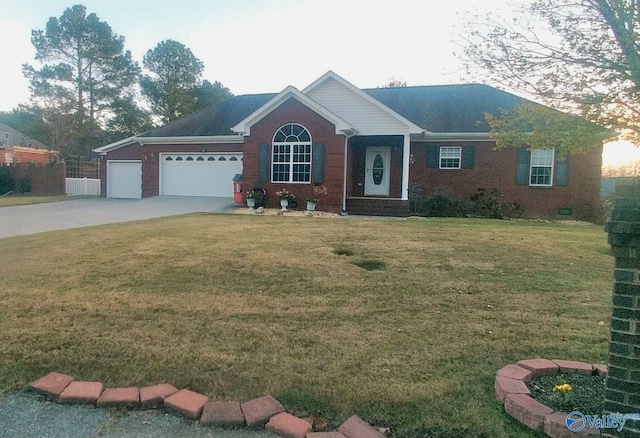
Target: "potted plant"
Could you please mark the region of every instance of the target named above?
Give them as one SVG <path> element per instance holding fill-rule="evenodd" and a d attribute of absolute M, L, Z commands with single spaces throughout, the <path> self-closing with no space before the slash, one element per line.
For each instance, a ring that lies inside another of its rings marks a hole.
<path fill-rule="evenodd" d="M 328 191 L 326 186 L 322 185 L 314 185 L 313 190 L 314 196 L 312 197 L 306 198 L 307 211 L 313 211 L 316 209 L 316 205 L 318 201 L 318 196 L 322 195 L 326 196 Z"/>
<path fill-rule="evenodd" d="M 288 204 L 289 206 L 289 201 L 295 199 L 295 196 L 290 192 L 285 189 L 281 189 L 283 190 L 277 191 L 275 193 L 280 203 L 282 211 L 283 210 L 287 210 Z"/>
<path fill-rule="evenodd" d="M 260 195 L 259 194 L 254 192 L 255 191 L 251 191 L 246 194 L 246 200 L 247 206 L 249 209 L 253 209 L 255 207 L 256 203 L 256 199 L 258 199 Z"/>
<path fill-rule="evenodd" d="M 307 211 L 314 211 L 318 200 L 317 198 L 306 198 L 306 207 Z"/>

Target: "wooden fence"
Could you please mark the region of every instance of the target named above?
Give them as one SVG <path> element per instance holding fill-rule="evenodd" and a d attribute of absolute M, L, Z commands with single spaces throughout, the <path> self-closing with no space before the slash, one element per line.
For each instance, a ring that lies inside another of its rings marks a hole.
<path fill-rule="evenodd" d="M 91 160 L 84 158 L 78 158 L 69 157 L 65 158 L 66 170 L 66 178 L 79 178 L 100 179 L 100 160 Z"/>
<path fill-rule="evenodd" d="M 65 163 L 59 163 L 38 164 L 32 163 L 17 163 L 10 166 L 5 166 L 14 182 L 13 189 L 13 193 L 30 193 L 36 195 L 65 195 Z"/>

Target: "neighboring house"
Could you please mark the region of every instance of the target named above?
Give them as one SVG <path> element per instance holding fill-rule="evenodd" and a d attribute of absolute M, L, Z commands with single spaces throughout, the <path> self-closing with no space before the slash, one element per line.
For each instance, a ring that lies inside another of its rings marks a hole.
<path fill-rule="evenodd" d="M 38 149 L 49 149 L 48 146 L 24 134 L 5 124 L 0 123 L 0 147 L 5 146 L 19 146 Z"/>
<path fill-rule="evenodd" d="M 0 165 L 11 165 L 27 163 L 38 164 L 44 164 L 53 162 L 56 156 L 54 152 L 43 149 L 37 149 L 19 146 L 0 146 Z"/>
<path fill-rule="evenodd" d="M 47 146 L 40 142 L 14 129 L 7 125 L 0 123 L 0 165 L 8 165 L 24 163 L 34 163 L 45 164 L 53 161 L 56 153 L 48 150 Z"/>
<path fill-rule="evenodd" d="M 561 217 L 588 220 L 596 218 L 599 211 L 600 172 L 602 148 L 599 144 L 589 154 L 569 156 L 565 161 L 557 159 L 554 149 L 528 151 L 523 148 L 510 148 L 496 151 L 483 114 L 523 103 L 523 98 L 483 85 L 474 84 L 462 85 L 359 89 L 333 72 L 328 72 L 303 90 L 288 86 L 281 93 L 237 96 L 165 126 L 95 149 L 102 156 L 102 192 L 105 196 L 135 198 L 162 195 L 202 196 L 232 196 L 233 176 L 242 172 L 245 191 L 260 187 L 267 191 L 267 207 L 277 207 L 275 191 L 286 188 L 300 199 L 313 196 L 313 186 L 323 185 L 327 195 L 321 195 L 318 206 L 322 210 L 355 214 L 407 215 L 409 211 L 409 188 L 420 184 L 425 198 L 442 192 L 466 198 L 480 188 L 499 190 L 505 200 L 519 202 L 526 217 L 547 218 Z"/>

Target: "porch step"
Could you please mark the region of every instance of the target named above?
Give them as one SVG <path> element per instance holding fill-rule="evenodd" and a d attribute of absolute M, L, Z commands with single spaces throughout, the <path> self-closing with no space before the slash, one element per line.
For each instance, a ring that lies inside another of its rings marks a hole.
<path fill-rule="evenodd" d="M 357 215 L 389 216 L 400 217 L 407 217 L 410 213 L 410 205 L 408 200 L 367 197 L 353 197 L 346 200 L 346 207 L 347 213 Z"/>

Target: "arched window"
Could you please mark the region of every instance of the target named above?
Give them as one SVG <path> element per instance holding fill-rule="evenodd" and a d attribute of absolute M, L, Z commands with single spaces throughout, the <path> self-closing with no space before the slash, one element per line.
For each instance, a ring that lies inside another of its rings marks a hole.
<path fill-rule="evenodd" d="M 311 181 L 312 143 L 310 135 L 307 129 L 301 125 L 292 123 L 283 126 L 277 130 L 273 137 L 272 150 L 272 182 L 299 182 L 308 183 Z"/>

